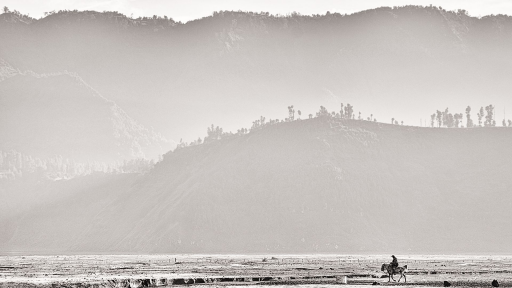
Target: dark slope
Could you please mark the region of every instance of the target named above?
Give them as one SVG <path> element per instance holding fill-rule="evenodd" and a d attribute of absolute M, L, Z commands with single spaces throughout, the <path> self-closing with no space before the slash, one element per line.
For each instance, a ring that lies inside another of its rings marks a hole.
<path fill-rule="evenodd" d="M 105 98 L 75 74 L 66 73 L 38 74 L 31 72 L 22 73 L 5 63 L 0 63 L 2 70 L 0 74 L 0 141 L 0 150 L 8 151 L 12 149 L 36 157 L 46 158 L 58 155 L 78 161 L 94 161 L 111 162 L 140 157 L 157 157 L 170 149 L 171 144 L 159 134 L 145 128 L 130 117 L 115 103 Z"/>
<path fill-rule="evenodd" d="M 312 17 L 308 16 L 275 17 L 264 13 L 220 12 L 212 16 L 182 24 L 163 19 L 133 20 L 117 13 L 79 12 L 57 13 L 31 23 L 0 21 L 0 55 L 21 70 L 30 69 L 40 73 L 66 70 L 76 72 L 100 92 L 107 95 L 141 123 L 165 132 L 168 137 L 191 139 L 212 122 L 232 132 L 262 115 L 268 118 L 283 118 L 282 108 L 291 104 L 309 114 L 308 107 L 327 106 L 330 110 L 337 109 L 340 102 L 352 104 L 366 116 L 372 113 L 380 120 L 399 116 L 407 123 L 417 123 L 437 109 L 448 107 L 461 112 L 468 104 L 482 106 L 492 103 L 509 108 L 512 104 L 510 99 L 512 66 L 512 17 L 497 15 L 475 18 L 460 12 L 452 12 L 433 7 L 408 6 L 397 8 L 379 8 L 349 15 L 332 14 Z M 232 119 L 238 119 L 241 123 L 234 124 Z"/>
<path fill-rule="evenodd" d="M 0 246 L 2 251 L 90 252 L 217 252 L 236 253 L 261 252 L 284 253 L 321 252 L 344 253 L 372 252 L 417 253 L 511 253 L 512 230 L 510 226 L 512 197 L 511 160 L 512 129 L 502 128 L 448 129 L 419 128 L 350 120 L 315 119 L 276 124 L 242 136 L 176 150 L 165 155 L 164 159 L 149 173 L 120 188 L 111 183 L 99 187 L 25 215 L 22 219 L 8 221 L 10 229 Z"/>

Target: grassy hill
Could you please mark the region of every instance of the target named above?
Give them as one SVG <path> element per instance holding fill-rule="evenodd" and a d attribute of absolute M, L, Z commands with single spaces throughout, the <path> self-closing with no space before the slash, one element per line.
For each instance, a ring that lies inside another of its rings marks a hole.
<path fill-rule="evenodd" d="M 66 252 L 133 252 L 248 253 L 252 252 L 281 253 L 511 253 L 512 230 L 509 225 L 512 182 L 510 175 L 512 129 L 498 127 L 465 129 L 422 128 L 319 117 L 314 119 L 280 123 L 244 135 L 234 136 L 205 144 L 182 148 L 166 154 L 150 173 L 126 180 L 118 179 L 83 188 L 80 193 L 59 198 L 30 212 L 4 219 L 0 224 L 4 232 L 0 245 L 1 251 Z"/>

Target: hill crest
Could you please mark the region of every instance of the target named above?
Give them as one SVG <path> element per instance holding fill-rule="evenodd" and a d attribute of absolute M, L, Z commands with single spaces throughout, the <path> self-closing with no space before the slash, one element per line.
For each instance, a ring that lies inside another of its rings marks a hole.
<path fill-rule="evenodd" d="M 500 128 L 445 129 L 398 126 L 365 121 L 316 118 L 305 120 L 281 123 L 237 137 L 228 138 L 167 153 L 151 172 L 127 182 L 101 185 L 69 198 L 41 208 L 12 223 L 8 231 L 18 231 L 1 244 L 3 252 L 13 249 L 59 253 L 75 251 L 133 253 L 379 253 L 386 252 L 421 253 L 510 253 L 508 244 L 512 238 L 512 231 L 508 225 L 511 182 L 507 168 L 512 157 L 508 144 L 512 139 L 512 129 Z M 118 184 L 126 188 L 109 191 L 106 187 Z M 57 231 L 69 231 L 64 236 Z"/>

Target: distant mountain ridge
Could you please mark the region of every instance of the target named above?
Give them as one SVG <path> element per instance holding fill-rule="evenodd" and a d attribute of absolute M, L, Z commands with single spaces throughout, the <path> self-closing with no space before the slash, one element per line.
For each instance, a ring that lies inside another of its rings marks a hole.
<path fill-rule="evenodd" d="M 88 84 L 77 74 L 66 71 L 54 73 L 39 74 L 32 71 L 22 71 L 16 69 L 4 60 L 0 59 L 0 110 L 2 120 L 0 126 L 1 149 L 5 151 L 13 149 L 37 157 L 52 157 L 56 155 L 62 155 L 77 161 L 104 161 L 109 162 L 148 157 L 154 159 L 171 148 L 171 143 L 161 135 L 140 125 L 114 102 L 106 98 Z"/>
<path fill-rule="evenodd" d="M 403 253 L 511 253 L 512 231 L 509 224 L 512 182 L 510 175 L 512 129 L 497 127 L 462 129 L 442 129 L 406 126 L 447 106 L 451 113 L 460 113 L 470 104 L 476 112 L 479 106 L 494 104 L 501 113 L 503 107 L 512 107 L 512 16 L 492 15 L 479 18 L 469 16 L 464 10 L 448 11 L 436 6 L 381 7 L 348 15 L 341 14 L 276 16 L 263 13 L 222 11 L 184 24 L 165 17 L 131 19 L 116 12 L 60 11 L 37 20 L 15 13 L 0 14 L 0 148 L 2 178 L 13 178 L 20 168 L 45 158 L 53 180 L 65 178 L 68 167 L 83 169 L 86 176 L 64 181 L 44 181 L 30 173 L 24 180 L 1 182 L 0 225 L 0 252 L 33 253 Z M 262 128 L 242 132 L 183 145 L 205 133 L 237 131 L 255 119 L 287 117 L 285 107 L 292 105 L 306 117 L 321 105 L 338 112 L 342 103 L 354 105 L 353 114 L 380 120 L 375 122 L 323 117 L 297 121 L 274 120 Z M 93 173 L 114 169 L 103 164 L 168 152 L 148 173 Z M 171 139 L 183 138 L 178 150 L 170 151 Z M 390 119 L 407 125 L 387 125 Z"/>
<path fill-rule="evenodd" d="M 82 179 L 53 184 L 52 201 L 0 223 L 4 232 L 0 242 L 1 251 L 20 251 L 39 253 L 364 253 L 509 253 L 512 230 L 509 224 L 512 182 L 510 175 L 512 129 L 499 127 L 462 129 L 424 128 L 322 117 L 274 124 L 249 133 L 180 149 L 167 153 L 151 172 L 135 177 L 118 176 L 91 180 L 91 187 Z M 70 194 L 58 192 L 71 187 Z"/>
<path fill-rule="evenodd" d="M 29 23 L 0 21 L 0 51 L 1 57 L 23 70 L 31 70 L 41 73 L 56 71 L 76 71 L 85 81 L 115 102 L 143 125 L 154 127 L 168 138 L 192 140 L 213 122 L 231 132 L 262 116 L 273 119 L 282 117 L 282 107 L 293 104 L 307 114 L 322 104 L 332 110 L 342 102 L 351 103 L 366 116 L 371 113 L 380 120 L 398 118 L 408 124 L 415 124 L 429 116 L 432 110 L 447 107 L 461 112 L 467 105 L 478 106 L 499 103 L 498 111 L 512 106 L 509 95 L 512 85 L 508 78 L 512 71 L 512 17 L 505 15 L 492 15 L 479 18 L 469 16 L 464 10 L 448 11 L 439 7 L 404 6 L 378 8 L 348 15 L 333 13 L 309 16 L 298 15 L 278 16 L 262 13 L 219 11 L 210 16 L 183 24 L 169 18 L 155 17 L 132 19 L 116 12 L 74 11 L 60 11 Z M 11 15 L 2 14 L 1 18 L 12 19 Z"/>

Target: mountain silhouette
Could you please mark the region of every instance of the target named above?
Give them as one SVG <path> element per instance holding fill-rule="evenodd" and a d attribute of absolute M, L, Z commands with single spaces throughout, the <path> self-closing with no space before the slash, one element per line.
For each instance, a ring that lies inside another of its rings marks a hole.
<path fill-rule="evenodd" d="M 171 143 L 155 131 L 149 130 L 134 120 L 115 103 L 103 96 L 75 73 L 66 72 L 39 74 L 31 71 L 21 72 L 2 60 L 0 64 L 2 68 L 0 76 L 0 139 L 1 137 L 0 150 L 17 150 L 34 157 L 51 157 L 59 155 L 78 161 L 95 161 L 112 162 L 144 157 L 155 158 L 171 149 Z"/>
<path fill-rule="evenodd" d="M 322 104 L 331 110 L 337 108 L 340 102 L 351 103 L 366 116 L 373 114 L 383 123 L 394 117 L 414 125 L 440 107 L 451 107 L 452 111 L 462 112 L 467 105 L 482 106 L 494 103 L 507 107 L 512 107 L 510 95 L 512 84 L 508 77 L 512 72 L 512 17 L 505 15 L 490 15 L 479 18 L 470 16 L 464 10 L 448 11 L 440 7 L 405 6 L 378 8 L 348 15 L 333 13 L 309 16 L 298 15 L 278 16 L 262 13 L 219 11 L 210 16 L 185 23 L 176 22 L 168 18 L 155 17 L 132 19 L 116 12 L 74 11 L 60 11 L 39 19 L 20 21 L 10 14 L 2 14 L 0 25 L 0 49 L 2 58 L 21 70 L 32 70 L 38 73 L 61 71 L 75 72 L 99 92 L 114 101 L 136 120 L 147 127 L 152 126 L 169 139 L 195 139 L 212 122 L 230 132 L 245 126 L 262 115 L 272 119 L 283 118 L 283 107 L 293 104 L 307 114 Z"/>
<path fill-rule="evenodd" d="M 373 253 L 390 251 L 404 253 L 510 253 L 512 230 L 509 225 L 512 181 L 510 175 L 512 129 L 499 127 L 466 129 L 421 128 L 324 117 L 274 124 L 244 135 L 233 136 L 199 145 L 182 148 L 166 154 L 150 173 L 137 176 L 116 175 L 85 181 L 81 178 L 54 184 L 47 202 L 11 218 L 4 218 L 0 225 L 4 231 L 0 246 L 2 251 L 23 251 L 53 253 L 83 252 L 94 253 Z"/>

